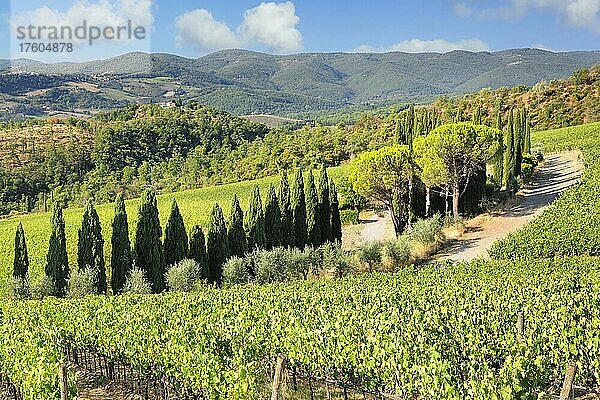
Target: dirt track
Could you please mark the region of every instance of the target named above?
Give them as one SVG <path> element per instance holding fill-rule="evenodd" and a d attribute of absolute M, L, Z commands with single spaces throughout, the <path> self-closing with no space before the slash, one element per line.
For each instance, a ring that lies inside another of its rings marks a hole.
<path fill-rule="evenodd" d="M 580 152 L 574 151 L 548 155 L 535 174 L 531 183 L 523 188 L 517 195 L 510 205 L 499 208 L 489 213 L 481 215 L 466 222 L 467 229 L 465 233 L 437 256 L 435 260 L 469 261 L 476 258 L 487 258 L 489 249 L 496 240 L 506 237 L 510 233 L 518 229 L 540 214 L 562 192 L 578 182 L 581 178 L 584 168 Z"/>

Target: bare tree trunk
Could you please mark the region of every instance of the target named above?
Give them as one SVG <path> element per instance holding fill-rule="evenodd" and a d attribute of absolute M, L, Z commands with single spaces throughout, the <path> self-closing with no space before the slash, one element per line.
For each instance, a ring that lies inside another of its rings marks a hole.
<path fill-rule="evenodd" d="M 393 223 L 395 234 L 397 238 L 401 233 L 400 221 L 398 220 L 393 204 L 387 206 L 390 214 L 390 217 Z"/>
<path fill-rule="evenodd" d="M 459 205 L 460 193 L 458 183 L 454 183 L 453 186 L 453 195 L 452 193 L 453 201 L 453 215 L 455 219 L 459 217 Z"/>
<path fill-rule="evenodd" d="M 430 215 L 431 201 L 431 191 L 430 187 L 426 186 L 426 195 L 425 212 L 425 216 L 427 219 Z"/>

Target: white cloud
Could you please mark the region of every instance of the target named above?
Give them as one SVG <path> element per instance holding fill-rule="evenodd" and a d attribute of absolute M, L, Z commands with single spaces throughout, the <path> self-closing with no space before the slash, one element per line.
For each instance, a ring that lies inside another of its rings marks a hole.
<path fill-rule="evenodd" d="M 460 16 L 467 16 L 473 14 L 482 17 L 491 18 L 516 19 L 524 17 L 530 11 L 536 9 L 546 10 L 555 14 L 562 20 L 573 27 L 584 28 L 600 33 L 600 0 L 507 0 L 502 6 L 493 8 L 486 7 L 480 8 L 473 7 L 461 2 L 454 3 L 454 9 L 456 14 Z M 471 14 L 465 15 L 463 11 L 467 8 L 471 10 Z M 471 3 L 476 3 L 476 0 L 471 0 Z"/>
<path fill-rule="evenodd" d="M 475 52 L 486 51 L 490 50 L 489 45 L 478 39 L 467 39 L 454 42 L 441 39 L 429 40 L 409 39 L 387 47 L 379 47 L 379 48 L 367 45 L 360 46 L 354 51 L 359 53 L 368 52 L 386 52 L 395 51 L 411 53 L 420 53 L 427 52 L 444 53 L 456 50 L 462 50 Z"/>
<path fill-rule="evenodd" d="M 473 13 L 473 8 L 463 3 L 456 3 L 454 6 L 454 10 L 457 15 L 462 17 L 466 17 L 472 15 Z"/>
<path fill-rule="evenodd" d="M 208 49 L 212 50 L 217 49 L 235 48 L 240 46 L 241 42 L 235 34 L 230 30 L 226 24 L 215 20 L 209 11 L 202 9 L 197 9 L 179 16 L 176 21 L 176 26 L 179 32 L 177 38 L 178 45 L 186 45 L 188 44 L 201 49 Z"/>
<path fill-rule="evenodd" d="M 546 51 L 553 52 L 558 52 L 558 51 L 542 44 L 538 44 L 540 43 L 532 45 L 532 48 Z"/>
<path fill-rule="evenodd" d="M 201 50 L 214 50 L 238 47 L 245 47 L 264 46 L 280 53 L 296 52 L 302 50 L 302 36 L 297 27 L 300 20 L 296 13 L 294 2 L 289 1 L 284 3 L 264 2 L 256 7 L 245 11 L 243 21 L 234 31 L 225 23 L 215 19 L 210 12 L 204 9 L 196 9 L 179 16 L 176 21 L 176 26 L 178 30 L 177 40 L 179 46 L 195 47 Z"/>
<path fill-rule="evenodd" d="M 145 28 L 147 38 L 151 30 L 154 20 L 152 13 L 152 0 L 98 0 L 94 2 L 79 0 L 73 3 L 69 9 L 62 11 L 45 6 L 34 9 L 12 16 L 11 21 L 12 29 L 16 32 L 17 27 L 21 26 L 48 27 L 70 27 L 74 29 L 86 23 L 88 28 L 94 26 L 99 28 L 125 26 L 131 21 L 133 27 L 141 26 Z M 75 44 L 84 44 L 89 39 L 78 39 L 74 37 L 69 41 Z M 48 35 L 48 31 L 42 31 L 43 35 Z M 106 40 L 101 37 L 99 41 Z M 119 41 L 111 39 L 114 43 Z M 121 38 L 121 42 L 126 40 Z"/>
<path fill-rule="evenodd" d="M 248 41 L 256 41 L 261 44 L 268 46 L 279 52 L 293 52 L 301 50 L 302 46 L 302 36 L 300 32 L 296 27 L 300 20 L 298 16 L 296 16 L 294 3 L 288 1 L 285 3 L 261 3 L 258 7 L 245 11 L 244 20 L 239 29 L 241 35 Z"/>

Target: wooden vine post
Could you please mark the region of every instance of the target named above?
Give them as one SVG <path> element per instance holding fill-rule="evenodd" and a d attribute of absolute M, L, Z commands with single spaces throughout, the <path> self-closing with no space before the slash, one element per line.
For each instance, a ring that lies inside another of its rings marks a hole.
<path fill-rule="evenodd" d="M 572 362 L 568 364 L 562 389 L 560 393 L 559 400 L 568 400 L 571 393 L 573 384 L 577 369 L 577 365 Z"/>
<path fill-rule="evenodd" d="M 59 376 L 60 396 L 61 400 L 68 400 L 68 387 L 67 370 L 66 372 L 65 364 L 61 362 L 59 365 Z"/>
<path fill-rule="evenodd" d="M 277 360 L 276 366 L 273 379 L 272 391 L 271 400 L 283 400 L 283 391 L 284 387 L 283 383 L 285 374 L 286 366 L 286 361 L 284 355 L 278 355 Z"/>

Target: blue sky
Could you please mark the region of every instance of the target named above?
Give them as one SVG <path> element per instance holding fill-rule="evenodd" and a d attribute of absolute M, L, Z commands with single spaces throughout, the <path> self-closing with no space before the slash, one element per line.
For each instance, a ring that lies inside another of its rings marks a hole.
<path fill-rule="evenodd" d="M 448 51 L 457 48 L 476 51 L 526 47 L 538 47 L 556 51 L 600 49 L 600 0 L 444 0 L 422 1 L 378 0 L 365 1 L 331 0 L 299 0 L 283 2 L 263 2 L 254 0 L 47 0 L 0 0 L 0 58 L 8 58 L 16 54 L 19 41 L 15 40 L 14 26 L 18 23 L 49 24 L 75 24 L 81 14 L 99 26 L 110 20 L 114 23 L 130 19 L 141 25 L 148 25 L 152 35 L 144 41 L 120 42 L 100 41 L 92 47 L 83 45 L 77 47 L 77 58 L 84 59 L 103 58 L 133 50 L 174 53 L 190 57 L 196 57 L 224 48 L 243 48 L 274 53 L 346 51 Z M 32 54 L 19 56 L 39 58 Z M 54 55 L 51 61 L 62 57 Z"/>

